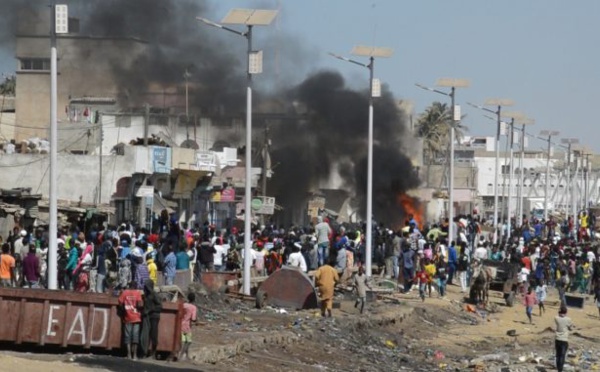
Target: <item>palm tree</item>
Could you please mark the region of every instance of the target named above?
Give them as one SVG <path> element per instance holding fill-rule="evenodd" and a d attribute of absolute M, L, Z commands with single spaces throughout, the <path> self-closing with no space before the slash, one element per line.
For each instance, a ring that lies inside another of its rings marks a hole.
<path fill-rule="evenodd" d="M 12 75 L 3 75 L 4 79 L 4 81 L 0 82 L 0 95 L 10 96 L 14 96 L 15 94 L 16 82 L 16 76 Z"/>
<path fill-rule="evenodd" d="M 469 129 L 452 119 L 452 110 L 447 104 L 438 102 L 433 102 L 418 119 L 416 124 L 417 128 L 417 135 L 423 139 L 423 147 L 425 161 L 430 165 L 437 158 L 441 156 L 448 156 L 450 141 L 449 143 L 450 126 L 454 124 L 455 134 L 454 141 L 460 141 L 464 135 L 464 132 Z"/>

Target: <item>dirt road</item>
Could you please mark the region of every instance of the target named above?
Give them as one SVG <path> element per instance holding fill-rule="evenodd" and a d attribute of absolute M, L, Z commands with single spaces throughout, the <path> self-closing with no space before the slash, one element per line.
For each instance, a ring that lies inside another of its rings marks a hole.
<path fill-rule="evenodd" d="M 173 363 L 140 361 L 132 362 L 119 357 L 84 355 L 73 356 L 14 353 L 0 354 L 0 371 L 129 371 L 133 370 L 161 372 L 175 368 L 180 370 L 227 371 L 279 371 L 283 370 L 306 371 L 374 371 L 393 370 L 422 371 L 445 370 L 528 371 L 553 370 L 554 317 L 558 310 L 554 290 L 550 290 L 546 312 L 541 316 L 534 310 L 534 324 L 527 323 L 524 306 L 518 302 L 511 308 L 504 306 L 500 293 L 491 292 L 491 311 L 468 311 L 457 286 L 449 286 L 447 299 L 427 298 L 423 303 L 414 292 L 407 295 L 393 294 L 368 305 L 367 313 L 361 316 L 354 307 L 350 298 L 338 297 L 341 308 L 334 310 L 334 319 L 322 319 L 317 310 L 295 311 L 268 308 L 260 310 L 254 308 L 252 303 L 220 297 L 206 297 L 200 301 L 199 322 L 194 329 L 194 343 L 191 350 L 194 361 Z M 600 326 L 598 310 L 590 300 L 583 309 L 569 309 L 569 314 L 577 328 L 570 340 L 571 352 L 567 362 L 576 370 L 600 370 L 600 347 L 596 335 Z M 515 330 L 517 337 L 506 336 L 509 330 Z"/>

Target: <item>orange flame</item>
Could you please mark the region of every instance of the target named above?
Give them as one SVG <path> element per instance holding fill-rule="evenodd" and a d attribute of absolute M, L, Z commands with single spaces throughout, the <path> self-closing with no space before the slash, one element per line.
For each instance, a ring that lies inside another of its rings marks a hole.
<path fill-rule="evenodd" d="M 402 208 L 404 212 L 404 218 L 408 219 L 412 216 L 415 220 L 419 228 L 423 228 L 423 218 L 424 214 L 422 205 L 417 198 L 414 198 L 406 194 L 399 194 L 397 198 L 397 202 Z"/>

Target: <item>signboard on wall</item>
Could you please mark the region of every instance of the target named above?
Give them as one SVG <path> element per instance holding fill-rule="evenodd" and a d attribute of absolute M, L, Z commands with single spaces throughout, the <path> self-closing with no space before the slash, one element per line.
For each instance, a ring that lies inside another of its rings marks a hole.
<path fill-rule="evenodd" d="M 155 146 L 152 151 L 152 162 L 154 173 L 165 173 L 170 174 L 171 170 L 171 149 L 169 148 Z"/>
<path fill-rule="evenodd" d="M 262 205 L 257 209 L 256 213 L 259 214 L 264 214 L 271 215 L 274 213 L 275 205 L 275 197 L 261 197 L 262 201 Z"/>

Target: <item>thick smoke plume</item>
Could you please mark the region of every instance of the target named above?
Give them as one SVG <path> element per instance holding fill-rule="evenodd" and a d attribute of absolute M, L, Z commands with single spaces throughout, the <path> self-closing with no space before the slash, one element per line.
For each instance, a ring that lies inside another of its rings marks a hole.
<path fill-rule="evenodd" d="M 144 101 L 144 95 L 156 87 L 182 87 L 186 69 L 190 74 L 189 83 L 195 85 L 190 100 L 190 111 L 210 115 L 220 111 L 240 118 L 245 106 L 245 76 L 244 39 L 198 23 L 196 16 L 219 19 L 207 1 L 185 0 L 80 0 L 68 2 L 72 16 L 80 19 L 80 34 L 113 38 L 133 37 L 144 41 L 141 51 L 125 51 L 115 43 L 115 50 L 106 50 L 102 57 L 111 67 L 111 78 L 119 83 L 121 103 L 138 108 Z M 278 80 L 266 84 L 276 91 L 257 93 L 255 108 L 274 100 L 281 102 L 292 118 L 277 126 L 271 126 L 272 142 L 272 162 L 277 165 L 275 175 L 269 182 L 269 194 L 276 196 L 279 204 L 290 209 L 305 207 L 308 191 L 315 191 L 336 169 L 342 179 L 343 187 L 357 196 L 361 218 L 365 217 L 368 98 L 367 92 L 350 89 L 340 74 L 327 71 L 315 73 L 288 87 L 281 87 L 281 80 L 289 82 L 287 76 L 294 76 L 308 65 L 296 56 L 310 53 L 299 53 L 297 38 L 282 41 L 280 32 L 276 45 L 281 61 L 295 60 L 295 68 L 278 68 L 285 78 L 262 75 L 261 80 Z M 396 198 L 407 190 L 418 186 L 418 178 L 413 174 L 411 162 L 403 153 L 402 139 L 406 136 L 406 119 L 390 92 L 384 88 L 383 96 L 375 100 L 375 131 L 373 193 L 375 220 L 389 223 L 398 222 L 402 214 Z M 0 0 L 0 48 L 7 48 L 15 34 L 16 15 L 24 9 L 32 13 L 45 9 L 47 1 Z M 259 140 L 253 148 L 259 148 Z"/>
<path fill-rule="evenodd" d="M 306 118 L 279 128 L 276 132 L 276 149 L 272 157 L 286 165 L 276 170 L 273 182 L 278 190 L 283 191 L 279 197 L 292 206 L 304 199 L 308 190 L 315 191 L 320 182 L 328 179 L 336 165 L 345 189 L 355 191 L 361 216 L 365 218 L 366 212 L 368 109 L 368 92 L 361 92 L 348 88 L 343 77 L 337 72 L 323 71 L 310 76 L 289 93 L 290 100 L 305 106 Z M 398 195 L 418 186 L 418 179 L 413 170 L 411 162 L 403 153 L 402 139 L 406 136 L 406 119 L 389 90 L 384 89 L 382 97 L 375 100 L 374 109 L 375 124 L 374 134 L 373 211 L 376 220 L 387 223 L 399 223 L 403 213 L 397 201 Z"/>

